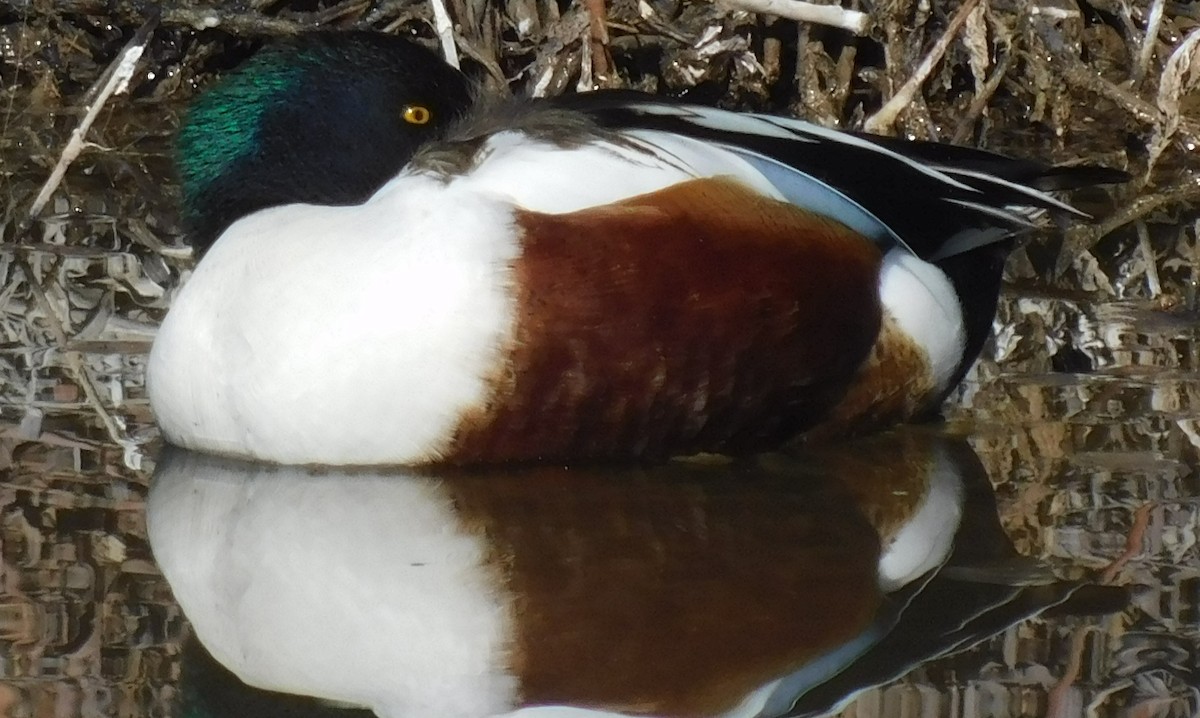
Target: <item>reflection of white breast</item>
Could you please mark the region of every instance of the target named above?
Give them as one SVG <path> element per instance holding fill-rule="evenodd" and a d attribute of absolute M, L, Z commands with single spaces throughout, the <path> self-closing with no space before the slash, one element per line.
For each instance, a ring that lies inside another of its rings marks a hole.
<path fill-rule="evenodd" d="M 159 473 L 150 498 L 148 524 L 154 553 L 188 618 L 212 655 L 252 686 L 372 706 L 384 715 L 477 716 L 505 712 L 516 700 L 513 681 L 504 673 L 508 613 L 483 567 L 483 541 L 462 531 L 435 481 L 409 477 L 356 476 L 332 482 L 297 471 L 263 469 L 254 476 L 239 475 L 201 459 Z"/>
<path fill-rule="evenodd" d="M 939 447 L 934 447 L 928 477 L 928 488 L 913 514 L 889 537 L 884 537 L 883 553 L 879 565 L 879 579 L 882 590 L 890 592 L 904 586 L 943 563 L 949 555 L 962 518 L 963 490 L 960 469 L 946 451 Z"/>

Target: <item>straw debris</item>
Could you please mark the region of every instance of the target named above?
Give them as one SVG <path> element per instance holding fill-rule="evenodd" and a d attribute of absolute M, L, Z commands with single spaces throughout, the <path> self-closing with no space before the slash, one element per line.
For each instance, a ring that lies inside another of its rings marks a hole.
<path fill-rule="evenodd" d="M 1195 253 L 1199 182 L 1191 160 L 1200 138 L 1197 98 L 1200 22 L 1186 3 L 1121 0 L 1045 1 L 969 0 L 959 3 L 888 0 L 860 5 L 781 1 L 567 0 L 367 0 L 242 3 L 167 2 L 150 30 L 142 3 L 68 0 L 0 9 L 0 275 L 0 413 L 26 439 L 94 440 L 102 437 L 126 447 L 135 464 L 142 444 L 153 436 L 143 386 L 144 353 L 192 259 L 177 225 L 170 141 L 187 100 L 270 38 L 310 29 L 364 27 L 413 35 L 452 57 L 495 91 L 547 95 L 605 87 L 631 88 L 740 109 L 784 113 L 832 125 L 977 145 L 1058 162 L 1092 162 L 1127 168 L 1138 178 L 1129 186 L 1083 196 L 1081 200 L 1101 221 L 1034 239 L 1014 256 L 1009 277 L 1021 291 L 1082 292 L 1085 303 L 1151 301 L 1176 313 L 1195 311 Z M 105 78 L 129 91 L 101 97 Z M 793 21 L 814 13 L 817 25 Z"/>

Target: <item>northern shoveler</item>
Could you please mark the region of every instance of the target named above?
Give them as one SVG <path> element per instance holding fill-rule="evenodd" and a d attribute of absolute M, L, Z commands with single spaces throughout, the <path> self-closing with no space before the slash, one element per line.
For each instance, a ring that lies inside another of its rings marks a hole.
<path fill-rule="evenodd" d="M 1120 173 L 1098 167 L 1052 167 L 972 149 L 841 132 L 786 118 L 694 106 L 630 92 L 599 92 L 545 100 L 492 101 L 481 98 L 464 75 L 406 39 L 364 32 L 312 33 L 267 48 L 198 98 L 179 133 L 185 228 L 204 255 L 164 321 L 150 357 L 148 393 L 166 439 L 189 449 L 276 462 L 344 465 L 635 459 L 701 451 L 736 452 L 768 447 L 810 429 L 834 433 L 907 419 L 936 407 L 971 364 L 989 330 L 1010 239 L 1046 215 L 1082 215 L 1046 192 L 1121 179 Z"/>

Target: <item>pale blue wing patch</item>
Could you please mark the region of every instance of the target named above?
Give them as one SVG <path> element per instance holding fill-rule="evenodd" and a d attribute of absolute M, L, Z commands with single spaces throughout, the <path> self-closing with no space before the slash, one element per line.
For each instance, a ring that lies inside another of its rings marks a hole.
<path fill-rule="evenodd" d="M 883 247 L 898 245 L 912 251 L 904 241 L 874 214 L 836 188 L 816 178 L 769 157 L 734 145 L 720 145 L 725 149 L 737 155 L 765 177 L 783 196 L 788 202 L 811 212 L 834 220 Z"/>

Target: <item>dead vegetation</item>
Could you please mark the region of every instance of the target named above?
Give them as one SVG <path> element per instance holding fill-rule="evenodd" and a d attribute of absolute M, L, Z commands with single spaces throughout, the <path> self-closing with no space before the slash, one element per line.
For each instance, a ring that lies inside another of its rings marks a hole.
<path fill-rule="evenodd" d="M 446 50 L 497 92 L 552 94 L 604 87 L 629 87 L 727 106 L 804 116 L 820 123 L 984 146 L 1064 162 L 1097 162 L 1130 169 L 1137 180 L 1089 204 L 1103 218 L 1095 225 L 1074 227 L 1064 236 L 1041 237 L 1013 259 L 1011 279 L 1023 288 L 1071 293 L 1086 304 L 1136 299 L 1177 311 L 1194 310 L 1199 256 L 1195 207 L 1200 181 L 1189 161 L 1200 139 L 1200 16 L 1190 3 L 1117 0 L 969 0 L 963 3 L 893 1 L 865 5 L 865 33 L 745 12 L 746 6 L 796 10 L 795 1 L 747 2 L 508 0 L 285 2 L 256 0 L 236 6 L 179 2 L 156 5 L 72 1 L 16 3 L 0 10 L 0 155 L 3 159 L 0 321 L 0 406 L 11 443 L 54 435 L 95 445 L 122 444 L 131 463 L 151 433 L 141 385 L 142 355 L 190 258 L 178 235 L 169 157 L 170 139 L 187 98 L 271 37 L 315 27 L 365 27 L 412 34 Z M 130 64 L 125 92 L 102 98 L 104 81 L 144 25 L 143 54 Z M 59 181 L 50 180 L 74 133 L 79 153 Z"/>

